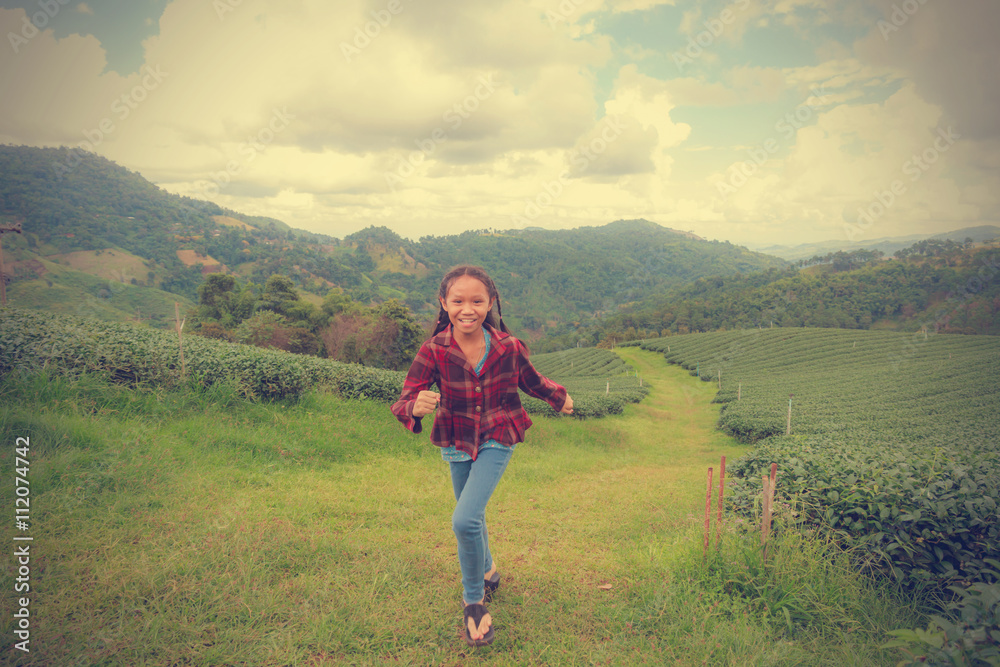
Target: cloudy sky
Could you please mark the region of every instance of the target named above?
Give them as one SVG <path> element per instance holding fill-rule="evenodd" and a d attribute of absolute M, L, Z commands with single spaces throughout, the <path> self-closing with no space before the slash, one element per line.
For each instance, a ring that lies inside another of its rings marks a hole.
<path fill-rule="evenodd" d="M 0 0 L 0 143 L 85 147 L 130 168 L 169 191 L 204 198 L 245 213 L 274 216 L 296 227 L 342 237 L 374 223 L 411 238 L 456 233 L 469 228 L 569 228 L 639 217 L 708 237 L 753 246 L 929 233 L 1000 221 L 1000 45 L 1000 3 L 989 0 L 736 0 L 732 2 L 677 0 L 161 0 Z"/>

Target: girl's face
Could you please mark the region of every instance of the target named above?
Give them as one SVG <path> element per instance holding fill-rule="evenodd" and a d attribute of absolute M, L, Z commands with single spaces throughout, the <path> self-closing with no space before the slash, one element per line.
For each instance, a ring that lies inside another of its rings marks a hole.
<path fill-rule="evenodd" d="M 454 328 L 457 333 L 469 335 L 479 331 L 483 324 L 487 315 L 492 307 L 494 301 L 489 298 L 488 289 L 481 281 L 471 276 L 463 275 L 453 280 L 449 286 L 446 299 L 439 299 L 442 307 L 447 313 Z"/>

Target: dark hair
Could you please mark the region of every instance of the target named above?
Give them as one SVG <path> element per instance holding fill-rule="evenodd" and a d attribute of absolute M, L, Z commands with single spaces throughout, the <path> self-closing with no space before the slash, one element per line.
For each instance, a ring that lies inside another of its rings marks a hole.
<path fill-rule="evenodd" d="M 502 319 L 501 303 L 498 291 L 493 281 L 482 267 L 470 265 L 460 265 L 454 267 L 446 273 L 441 282 L 438 293 L 440 300 L 446 300 L 448 291 L 453 281 L 461 276 L 470 276 L 482 282 L 487 289 L 489 297 L 496 305 L 497 315 L 495 319 L 492 310 L 486 314 L 485 323 L 506 333 L 510 333 Z M 439 311 L 436 325 L 432 337 L 447 328 L 450 323 L 450 319 L 446 310 L 442 307 Z"/>

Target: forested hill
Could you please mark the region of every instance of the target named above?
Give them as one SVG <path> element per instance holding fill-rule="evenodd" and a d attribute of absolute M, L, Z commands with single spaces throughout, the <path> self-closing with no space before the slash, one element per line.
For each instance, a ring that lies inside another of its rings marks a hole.
<path fill-rule="evenodd" d="M 1000 334 L 1000 241 L 959 243 L 924 240 L 887 258 L 875 251 L 839 252 L 811 260 L 807 268 L 791 267 L 742 276 L 719 276 L 699 279 L 682 287 L 668 290 L 626 307 L 593 326 L 552 332 L 540 350 L 569 348 L 579 341 L 590 344 L 658 337 L 676 333 L 703 332 L 734 328 L 809 327 L 904 330 L 972 334 Z"/>
<path fill-rule="evenodd" d="M 424 236 L 415 244 L 399 238 L 387 239 L 388 229 L 369 229 L 348 237 L 348 241 L 384 248 L 392 244 L 432 269 L 424 279 L 395 272 L 381 272 L 377 278 L 384 284 L 408 293 L 431 294 L 444 270 L 452 265 L 469 261 L 484 266 L 495 279 L 505 305 L 505 316 L 509 311 L 525 329 L 543 329 L 560 322 L 571 323 L 616 311 L 622 304 L 647 297 L 670 287 L 677 287 L 706 275 L 730 275 L 784 266 L 786 262 L 723 242 L 701 240 L 642 219 L 613 222 L 604 226 L 555 231 L 535 229 L 502 232 L 470 231 L 456 236 Z"/>
<path fill-rule="evenodd" d="M 321 297 L 338 287 L 358 302 L 374 304 L 394 297 L 408 304 L 417 316 L 426 320 L 434 315 L 435 292 L 441 275 L 455 263 L 470 262 L 484 265 L 495 277 L 504 302 L 504 316 L 524 333 L 539 336 L 552 326 L 580 322 L 705 276 L 744 273 L 786 266 L 785 261 L 722 242 L 708 241 L 643 220 L 620 221 L 603 226 L 566 230 L 475 231 L 453 236 L 429 236 L 412 243 L 384 228 L 368 228 L 341 240 L 295 229 L 280 221 L 243 215 L 209 203 L 167 193 L 134 172 L 98 156 L 65 149 L 0 146 L 0 222 L 22 222 L 24 234 L 5 236 L 4 245 L 12 260 L 7 272 L 14 293 L 34 302 L 20 305 L 60 310 L 60 301 L 101 298 L 112 313 L 121 294 L 93 277 L 118 281 L 159 293 L 144 300 L 172 306 L 175 294 L 193 302 L 207 272 L 233 273 L 243 283 L 263 284 L 271 274 L 290 276 L 302 293 Z M 135 297 L 119 311 L 134 314 Z"/>

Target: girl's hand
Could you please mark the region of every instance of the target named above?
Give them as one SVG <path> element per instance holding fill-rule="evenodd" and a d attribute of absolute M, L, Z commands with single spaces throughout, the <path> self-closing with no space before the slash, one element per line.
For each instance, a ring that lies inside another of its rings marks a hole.
<path fill-rule="evenodd" d="M 566 400 L 564 405 L 560 411 L 560 413 L 565 414 L 573 414 L 573 401 L 571 397 L 567 394 Z"/>
<path fill-rule="evenodd" d="M 425 390 L 419 392 L 415 401 L 412 411 L 413 418 L 421 418 L 435 410 L 440 401 L 440 393 Z"/>

